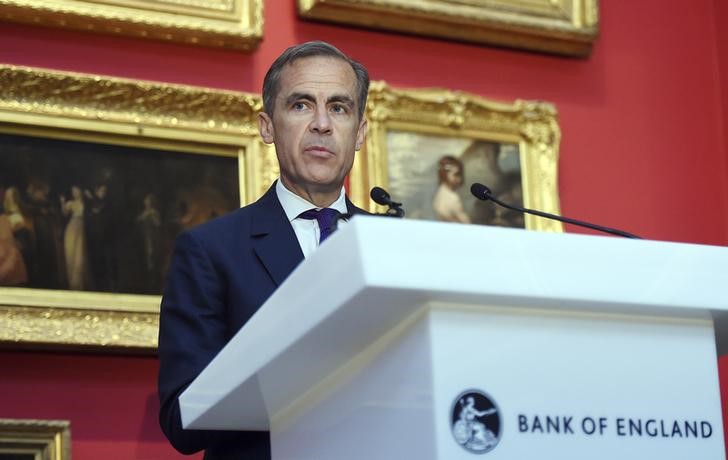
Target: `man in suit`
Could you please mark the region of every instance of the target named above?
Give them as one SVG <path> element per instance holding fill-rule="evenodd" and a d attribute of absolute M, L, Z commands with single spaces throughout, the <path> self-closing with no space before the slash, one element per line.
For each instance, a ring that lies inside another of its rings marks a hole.
<path fill-rule="evenodd" d="M 364 143 L 367 127 L 364 111 L 369 83 L 366 68 L 325 42 L 310 42 L 287 49 L 272 65 L 265 77 L 263 89 L 264 112 L 259 117 L 260 134 L 265 142 L 275 144 L 281 178 L 255 203 L 181 234 L 177 240 L 161 307 L 159 354 L 160 423 L 165 434 L 176 449 L 185 454 L 205 449 L 205 459 L 267 460 L 271 457 L 268 432 L 182 430 L 178 397 L 301 261 L 313 251 L 330 231 L 331 214 L 364 212 L 351 204 L 344 194 L 343 183 L 352 166 L 355 152 Z"/>

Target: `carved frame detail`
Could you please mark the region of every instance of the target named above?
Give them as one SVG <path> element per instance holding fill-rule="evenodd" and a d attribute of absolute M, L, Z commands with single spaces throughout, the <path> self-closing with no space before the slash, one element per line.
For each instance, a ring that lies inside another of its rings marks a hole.
<path fill-rule="evenodd" d="M 196 45 L 244 50 L 251 50 L 257 47 L 263 36 L 263 0 L 0 0 L 0 19 L 7 21 L 134 37 L 145 38 Z"/>

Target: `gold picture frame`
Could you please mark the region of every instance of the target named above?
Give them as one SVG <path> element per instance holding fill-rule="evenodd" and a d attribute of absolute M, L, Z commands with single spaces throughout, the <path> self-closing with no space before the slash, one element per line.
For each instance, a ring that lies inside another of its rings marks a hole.
<path fill-rule="evenodd" d="M 593 42 L 597 39 L 599 25 L 598 0 L 351 0 L 298 0 L 299 14 L 304 18 L 428 36 L 571 56 L 584 57 L 590 54 Z"/>
<path fill-rule="evenodd" d="M 66 421 L 52 420 L 12 419 L 0 419 L 0 458 L 16 458 L 20 457 L 41 460 L 71 460 L 70 422 Z"/>
<path fill-rule="evenodd" d="M 410 149 L 408 164 L 392 165 L 391 149 L 392 133 L 413 133 L 426 139 L 462 139 L 471 143 L 506 144 L 517 147 L 522 204 L 527 207 L 558 214 L 560 209 L 559 205 L 557 175 L 559 145 L 561 134 L 554 105 L 546 102 L 518 100 L 512 103 L 497 102 L 476 95 L 442 89 L 394 89 L 380 81 L 371 84 L 366 114 L 369 126 L 365 148 L 357 154 L 351 174 L 350 195 L 354 202 L 371 211 L 384 211 L 369 198 L 370 187 L 381 186 L 390 191 L 393 199 L 400 201 L 394 189 L 389 189 L 393 181 L 412 171 L 409 165 L 421 166 L 428 159 L 418 156 L 418 149 Z M 532 230 L 563 232 L 563 225 L 559 222 L 525 215 L 525 227 Z M 430 175 L 435 183 L 437 169 Z M 470 183 L 466 173 L 466 191 Z"/>
<path fill-rule="evenodd" d="M 157 40 L 240 50 L 251 50 L 256 48 L 263 36 L 263 0 L 49 0 L 0 0 L 0 20 L 141 38 L 149 38 Z"/>
<path fill-rule="evenodd" d="M 44 139 L 56 139 L 98 143 L 113 146 L 143 146 L 171 152 L 181 152 L 230 158 L 236 161 L 239 180 L 240 203 L 247 204 L 261 195 L 278 175 L 278 168 L 273 149 L 260 140 L 257 128 L 257 114 L 263 106 L 259 95 L 202 88 L 10 66 L 0 66 L 0 133 Z M 20 287 L 0 287 L 0 344 L 15 346 L 88 347 L 115 350 L 150 352 L 156 349 L 160 297 L 156 295 L 124 294 L 109 292 L 92 292 Z"/>

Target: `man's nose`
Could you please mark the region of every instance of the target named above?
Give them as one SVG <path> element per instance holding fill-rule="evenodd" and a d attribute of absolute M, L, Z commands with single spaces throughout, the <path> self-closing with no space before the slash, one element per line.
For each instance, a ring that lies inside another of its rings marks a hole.
<path fill-rule="evenodd" d="M 314 118 L 311 123 L 310 128 L 311 131 L 320 134 L 327 134 L 331 133 L 332 128 L 330 115 L 326 107 L 318 107 L 314 114 Z"/>

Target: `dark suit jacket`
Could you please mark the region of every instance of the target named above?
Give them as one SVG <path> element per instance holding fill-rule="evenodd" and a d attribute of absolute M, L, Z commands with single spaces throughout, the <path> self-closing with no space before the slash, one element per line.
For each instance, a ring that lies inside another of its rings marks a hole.
<path fill-rule="evenodd" d="M 182 430 L 178 397 L 304 258 L 297 239 L 272 186 L 257 202 L 183 233 L 177 238 L 161 308 L 159 340 L 159 370 L 160 424 L 171 444 L 182 453 L 193 453 L 205 448 L 205 459 L 268 460 L 270 456 L 269 434 L 265 432 Z M 347 199 L 348 211 L 353 214 L 366 212 L 356 207 Z"/>

